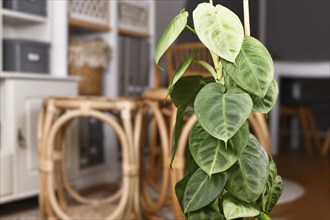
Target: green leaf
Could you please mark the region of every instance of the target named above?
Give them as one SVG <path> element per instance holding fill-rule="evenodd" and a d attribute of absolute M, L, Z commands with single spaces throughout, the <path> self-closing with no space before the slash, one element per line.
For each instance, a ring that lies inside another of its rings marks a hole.
<path fill-rule="evenodd" d="M 217 139 L 222 140 L 226 143 L 239 129 L 247 119 L 251 113 L 253 104 L 251 99 L 249 95 L 243 91 L 237 88 L 234 88 L 224 93 L 222 91 L 223 86 L 217 83 L 210 83 L 202 89 L 196 97 L 194 104 L 194 107 L 197 118 L 202 127 L 210 134 Z"/>
<path fill-rule="evenodd" d="M 260 212 L 255 206 L 255 205 L 247 203 L 243 201 L 241 201 L 234 196 L 227 192 L 224 196 L 222 204 L 225 217 L 229 220 L 232 219 L 248 217 L 252 217 L 256 216 L 260 214 Z"/>
<path fill-rule="evenodd" d="M 205 78 L 201 76 L 195 75 L 193 76 L 189 76 L 183 77 L 175 84 L 173 89 L 170 95 L 171 95 L 171 99 L 176 107 L 182 106 L 181 107 L 183 108 L 187 106 L 192 106 L 194 102 L 196 96 L 203 87 L 207 84 L 214 81 L 212 77 L 209 77 Z"/>
<path fill-rule="evenodd" d="M 221 80 L 216 78 L 218 78 L 217 75 L 217 74 L 214 68 L 208 63 L 204 61 L 197 60 L 196 62 L 195 60 L 196 63 L 202 66 L 210 72 L 216 81 Z"/>
<path fill-rule="evenodd" d="M 189 147 L 186 147 L 185 155 L 186 165 L 186 171 L 188 175 L 192 175 L 198 168 L 199 170 L 199 167 L 195 161 L 190 151 Z"/>
<path fill-rule="evenodd" d="M 192 61 L 194 56 L 196 55 L 198 51 L 197 50 L 193 50 L 186 59 L 182 62 L 178 68 L 174 73 L 172 77 L 171 81 L 168 87 L 168 93 L 165 99 L 167 98 L 167 97 L 172 91 L 175 84 L 182 76 L 188 68 L 190 65 Z"/>
<path fill-rule="evenodd" d="M 175 187 L 175 191 L 180 207 L 183 213 L 184 210 L 183 207 L 183 202 L 184 192 L 186 187 L 189 180 L 189 176 L 187 174 L 185 177 L 178 182 L 176 183 Z"/>
<path fill-rule="evenodd" d="M 265 96 L 263 97 L 262 98 L 248 92 L 247 92 L 250 96 L 253 102 L 253 111 L 264 113 L 267 113 L 272 109 L 276 102 L 278 95 L 279 91 L 277 82 L 273 79 L 271 84 Z M 228 74 L 225 78 L 227 88 L 239 87 L 231 78 Z"/>
<path fill-rule="evenodd" d="M 219 200 L 217 199 L 211 204 L 196 211 L 190 212 L 188 214 L 188 220 L 225 220 L 225 217 L 219 211 Z"/>
<path fill-rule="evenodd" d="M 229 168 L 236 162 L 243 151 L 247 144 L 248 139 L 249 135 L 249 129 L 248 124 L 249 123 L 245 122 L 235 135 L 228 141 L 228 146 L 226 147 L 224 142 L 215 138 L 209 134 L 201 127 L 199 123 L 196 123 L 192 130 L 190 134 L 189 143 L 189 147 L 193 157 L 200 168 L 210 176 L 213 174 L 225 171 Z"/>
<path fill-rule="evenodd" d="M 195 211 L 202 208 L 206 206 L 216 199 L 220 194 L 222 192 L 227 180 L 227 173 L 221 173 L 215 174 L 210 177 L 204 172 L 200 168 L 190 178 L 186 187 L 183 199 L 184 213 Z"/>
<path fill-rule="evenodd" d="M 267 113 L 272 109 L 276 102 L 279 91 L 277 82 L 275 81 L 277 80 L 273 80 L 265 96 L 266 97 L 261 98 L 255 95 L 251 94 L 250 95 L 252 99 L 253 103 L 253 110 L 257 112 Z"/>
<path fill-rule="evenodd" d="M 228 170 L 228 180 L 226 186 L 227 191 L 234 195 L 236 197 L 243 201 L 250 203 L 256 201 L 261 194 L 265 188 L 266 183 L 268 178 L 269 171 L 268 167 L 269 161 L 267 154 L 263 148 L 251 133 L 249 139 L 247 146 L 236 163 Z"/>
<path fill-rule="evenodd" d="M 261 97 L 265 96 L 272 81 L 274 76 L 274 65 L 271 57 L 269 53 L 262 43 L 253 37 L 245 36 L 242 47 L 235 61 L 235 64 L 224 60 L 222 61 L 223 66 L 226 71 L 239 86 L 245 90 L 257 96 Z"/>
<path fill-rule="evenodd" d="M 263 192 L 258 203 L 261 208 L 263 212 L 269 214 L 272 209 L 275 205 L 280 197 L 281 194 L 283 189 L 283 185 L 281 177 L 277 175 L 277 172 L 276 165 L 272 158 L 270 156 L 269 170 L 269 174 L 268 179 L 266 185 L 266 187 Z"/>
<path fill-rule="evenodd" d="M 155 63 L 158 64 L 159 60 L 171 45 L 177 38 L 184 29 L 187 23 L 189 13 L 183 9 L 180 13 L 180 14 L 175 17 L 168 26 L 165 30 L 157 44 L 155 52 Z"/>
<path fill-rule="evenodd" d="M 217 5 L 215 8 L 212 4 L 206 3 L 201 3 L 196 8 L 193 13 L 193 18 L 195 30 L 199 38 L 204 45 L 210 50 L 222 58 L 227 60 L 231 62 L 234 62 L 241 48 L 244 36 L 244 32 L 242 24 L 238 16 L 227 8 L 220 5 Z"/>
<path fill-rule="evenodd" d="M 179 107 L 178 109 L 177 107 L 176 120 L 175 125 L 173 130 L 172 139 L 172 146 L 171 153 L 170 166 L 172 169 L 172 164 L 175 157 L 175 155 L 179 138 L 180 136 L 183 124 L 183 120 L 185 108 Z"/>

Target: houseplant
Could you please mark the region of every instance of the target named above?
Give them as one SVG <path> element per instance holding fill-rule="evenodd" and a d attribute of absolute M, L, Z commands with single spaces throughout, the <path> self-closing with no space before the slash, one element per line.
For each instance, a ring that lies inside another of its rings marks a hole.
<path fill-rule="evenodd" d="M 268 155 L 255 137 L 249 131 L 247 119 L 253 111 L 268 113 L 275 103 L 278 92 L 278 87 L 274 77 L 274 67 L 273 62 L 266 48 L 256 39 L 249 36 L 248 5 L 247 0 L 243 0 L 245 20 L 245 37 L 243 27 L 237 15 L 222 5 L 214 5 L 211 0 L 197 6 L 193 12 L 194 28 L 187 25 L 188 12 L 184 9 L 171 22 L 163 34 L 156 47 L 155 58 L 156 65 L 166 51 L 185 28 L 193 32 L 209 50 L 213 60 L 213 65 L 194 59 L 198 51 L 192 51 L 174 73 L 168 88 L 168 94 L 177 108 L 176 122 L 173 133 L 171 160 L 171 165 L 174 159 L 178 137 L 182 127 L 184 112 L 188 106 L 192 107 L 197 117 L 197 121 L 190 134 L 188 152 L 191 156 L 186 158 L 186 176 L 176 184 L 176 194 L 183 212 L 187 219 L 225 219 L 248 218 L 271 219 L 268 215 L 278 200 L 282 190 L 282 179 L 277 174 L 276 166 L 270 155 Z M 212 77 L 193 76 L 181 77 L 193 61 L 204 67 L 211 73 Z"/>

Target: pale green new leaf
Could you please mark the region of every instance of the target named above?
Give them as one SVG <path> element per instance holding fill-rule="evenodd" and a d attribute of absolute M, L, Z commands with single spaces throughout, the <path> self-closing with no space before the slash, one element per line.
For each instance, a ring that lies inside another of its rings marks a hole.
<path fill-rule="evenodd" d="M 236 162 L 243 151 L 247 144 L 248 139 L 249 135 L 249 129 L 247 121 L 238 131 L 228 142 L 227 148 L 224 142 L 215 138 L 209 134 L 197 123 L 195 125 L 192 130 L 190 134 L 189 143 L 189 148 L 191 153 L 199 167 L 210 176 L 213 174 L 225 171 L 229 168 Z"/>
<path fill-rule="evenodd" d="M 224 215 L 221 214 L 219 210 L 219 200 L 217 199 L 211 204 L 196 211 L 195 211 L 188 213 L 188 220 L 225 220 L 225 219 Z"/>
<path fill-rule="evenodd" d="M 228 180 L 226 186 L 227 191 L 234 195 L 236 197 L 246 202 L 255 202 L 264 190 L 267 182 L 269 171 L 268 167 L 269 163 L 268 155 L 263 148 L 251 133 L 249 139 L 247 146 L 236 163 L 228 170 Z"/>
<path fill-rule="evenodd" d="M 264 213 L 269 214 L 270 212 L 277 202 L 281 194 L 283 189 L 283 185 L 281 177 L 277 175 L 277 171 L 275 163 L 271 157 L 270 156 L 269 170 L 269 174 L 266 186 L 260 198 L 260 202 L 258 199 L 258 203 Z"/>
<path fill-rule="evenodd" d="M 212 177 L 210 177 L 204 172 L 199 168 L 190 178 L 186 187 L 183 199 L 184 213 L 195 211 L 202 208 L 206 206 L 216 199 L 220 194 L 223 190 L 227 180 L 227 175 L 225 172 L 212 175 Z"/>
<path fill-rule="evenodd" d="M 195 60 L 196 63 L 202 66 L 210 72 L 214 78 L 214 79 L 218 81 L 220 79 L 216 79 L 218 78 L 217 75 L 217 74 L 214 68 L 208 63 L 204 61 L 197 60 L 196 62 Z"/>
<path fill-rule="evenodd" d="M 157 65 L 160 59 L 166 51 L 177 38 L 184 29 L 187 23 L 188 18 L 189 14 L 186 10 L 183 9 L 180 13 L 180 14 L 175 17 L 168 26 L 165 30 L 157 44 L 155 52 L 155 62 Z"/>
<path fill-rule="evenodd" d="M 273 80 L 265 96 L 262 98 L 252 94 L 249 95 L 251 96 L 253 103 L 253 109 L 254 111 L 263 113 L 267 113 L 272 109 L 276 102 L 278 95 L 279 91 L 277 82 L 275 81 L 277 80 Z"/>
<path fill-rule="evenodd" d="M 254 217 L 259 215 L 260 211 L 252 204 L 247 203 L 238 199 L 234 196 L 227 192 L 224 196 L 222 204 L 225 217 L 229 220 L 232 219 L 242 218 L 247 217 Z"/>
<path fill-rule="evenodd" d="M 218 5 L 215 8 L 212 4 L 206 3 L 201 3 L 196 8 L 193 13 L 193 18 L 195 30 L 199 38 L 204 45 L 210 50 L 222 58 L 228 60 L 226 61 L 234 62 L 241 48 L 244 36 L 244 32 L 242 24 L 240 20 L 237 15 L 224 6 Z"/>
<path fill-rule="evenodd" d="M 183 198 L 186 187 L 189 180 L 189 176 L 187 174 L 185 177 L 178 182 L 176 183 L 175 187 L 175 191 L 180 207 L 183 213 L 184 210 L 183 207 Z"/>
<path fill-rule="evenodd" d="M 255 95 L 263 98 L 266 94 L 270 85 L 271 85 L 274 75 L 274 65 L 271 57 L 267 49 L 263 45 L 263 44 L 256 39 L 247 35 L 244 39 L 242 47 L 234 63 L 228 62 L 224 60 L 222 63 L 225 70 L 240 87 L 249 92 Z"/>
<path fill-rule="evenodd" d="M 253 104 L 251 99 L 249 95 L 240 89 L 236 88 L 229 90 L 225 93 L 222 92 L 222 85 L 215 83 L 209 83 L 200 91 L 195 100 L 194 105 L 195 112 L 198 120 L 202 127 L 210 134 L 217 139 L 222 140 L 226 143 L 239 129 L 247 119 L 252 111 Z"/>
<path fill-rule="evenodd" d="M 190 65 L 192 61 L 194 56 L 196 55 L 198 51 L 197 50 L 193 50 L 189 55 L 180 65 L 176 70 L 173 75 L 169 85 L 168 87 L 168 91 L 167 95 L 165 99 L 166 99 L 169 94 L 171 94 L 172 90 L 173 90 L 174 86 L 182 76 L 188 68 Z"/>

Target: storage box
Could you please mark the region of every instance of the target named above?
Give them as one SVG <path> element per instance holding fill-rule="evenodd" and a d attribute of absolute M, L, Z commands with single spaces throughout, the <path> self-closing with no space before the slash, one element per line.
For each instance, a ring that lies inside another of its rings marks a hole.
<path fill-rule="evenodd" d="M 46 74 L 49 73 L 49 44 L 40 42 L 31 41 L 15 39 L 4 39 L 3 42 L 3 67 L 4 71 L 19 72 L 38 73 L 42 73 Z"/>
<path fill-rule="evenodd" d="M 47 0 L 4 0 L 3 3 L 3 8 L 5 8 L 17 11 L 33 14 L 43 16 L 47 16 Z"/>

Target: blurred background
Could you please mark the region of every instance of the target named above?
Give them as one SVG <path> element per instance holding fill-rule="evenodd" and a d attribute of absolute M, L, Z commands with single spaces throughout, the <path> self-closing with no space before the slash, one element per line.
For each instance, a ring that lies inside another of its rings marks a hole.
<path fill-rule="evenodd" d="M 193 27 L 192 12 L 198 4 L 206 1 L 186 0 L 88 0 L 84 1 L 76 0 L 2 0 L 1 4 L 0 23 L 0 69 L 1 115 L 0 154 L 1 158 L 0 215 L 1 219 L 25 218 L 39 218 L 37 196 L 39 196 L 37 135 L 38 115 L 44 99 L 51 96 L 101 96 L 107 98 L 113 98 L 133 96 L 138 97 L 154 88 L 167 87 L 169 80 L 169 64 L 167 59 L 162 59 L 160 65 L 165 71 L 158 71 L 155 67 L 153 59 L 155 47 L 163 32 L 172 19 L 184 8 L 190 13 L 188 24 Z M 330 66 L 329 54 L 330 5 L 329 0 L 252 0 L 250 4 L 251 35 L 261 41 L 268 49 L 274 61 L 276 78 L 279 84 L 280 92 L 276 105 L 267 117 L 271 139 L 272 153 L 278 165 L 279 173 L 285 180 L 283 196 L 270 215 L 275 219 L 330 219 L 330 168 L 329 164 L 330 148 Z M 122 160 L 121 151 L 112 129 L 99 120 L 92 118 L 83 118 L 75 121 L 72 131 L 72 151 L 69 155 L 71 163 L 70 168 L 70 180 L 77 189 L 86 189 L 108 182 L 117 184 L 121 176 L 120 168 Z M 214 4 L 222 4 L 236 13 L 243 23 L 243 7 L 242 0 L 214 0 Z M 198 41 L 197 37 L 186 29 L 174 44 L 180 45 Z M 145 155 L 149 158 L 152 153 L 146 150 Z M 167 216 L 170 209 L 161 212 Z"/>

